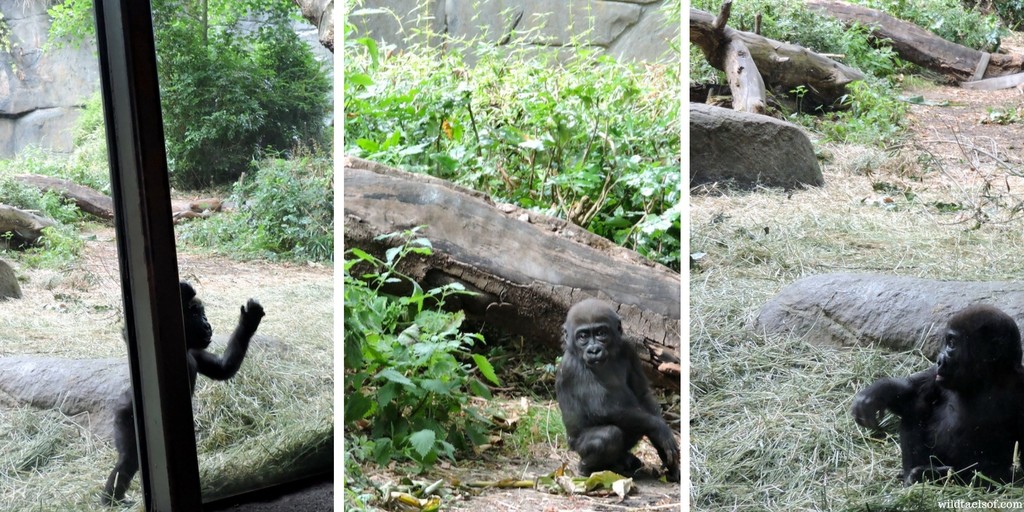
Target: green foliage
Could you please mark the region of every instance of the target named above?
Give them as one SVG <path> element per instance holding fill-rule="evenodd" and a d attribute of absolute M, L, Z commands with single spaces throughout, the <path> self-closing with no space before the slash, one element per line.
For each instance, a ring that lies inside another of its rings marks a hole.
<path fill-rule="evenodd" d="M 9 24 L 3 13 L 0 13 L 0 52 L 9 53 L 11 49 L 10 35 L 11 31 Z"/>
<path fill-rule="evenodd" d="M 169 168 L 173 185 L 187 189 L 229 183 L 251 168 L 252 161 L 266 150 L 288 151 L 297 143 L 319 142 L 328 108 L 329 83 L 319 64 L 290 28 L 287 18 L 281 17 L 270 21 L 253 36 L 244 36 L 227 29 L 205 34 L 179 19 L 159 25 L 157 36 L 162 99 Z"/>
<path fill-rule="evenodd" d="M 991 9 L 994 9 L 1002 21 L 1012 30 L 1019 30 L 1024 24 L 1024 0 L 989 0 L 987 1 L 977 2 Z"/>
<path fill-rule="evenodd" d="M 490 399 L 490 391 L 481 379 L 500 384 L 490 364 L 482 355 L 470 354 L 469 349 L 484 340 L 481 335 L 460 332 L 464 316 L 462 312 L 445 312 L 442 308 L 447 297 L 466 293 L 460 284 L 452 284 L 424 291 L 414 281 L 397 270 L 399 262 L 410 256 L 431 254 L 430 242 L 412 231 L 381 238 L 400 237 L 404 244 L 387 250 L 385 260 L 380 260 L 355 247 L 346 252 L 344 270 L 345 430 L 355 433 L 357 422 L 369 421 L 370 435 L 364 436 L 354 434 L 349 437 L 347 458 L 376 460 L 381 465 L 397 457 L 413 461 L 422 469 L 431 467 L 441 455 L 452 460 L 457 452 L 485 442 L 488 422 L 470 402 L 472 395 Z M 397 297 L 383 292 L 385 285 L 410 287 L 411 295 Z"/>
<path fill-rule="evenodd" d="M 54 192 L 42 193 L 37 189 L 21 184 L 0 172 L 0 202 L 19 209 L 35 211 L 40 215 L 54 220 L 57 224 L 43 229 L 38 245 L 22 251 L 10 251 L 10 256 L 18 259 L 30 267 L 60 268 L 69 265 L 79 255 L 84 244 L 78 235 L 75 225 L 82 221 L 82 214 L 73 203 L 64 199 Z M 1 239 L 10 234 L 0 233 Z"/>
<path fill-rule="evenodd" d="M 830 140 L 849 143 L 885 145 L 894 141 L 902 131 L 901 122 L 908 107 L 892 94 L 892 90 L 885 81 L 869 81 L 852 82 L 848 87 L 850 93 L 842 100 L 850 106 L 848 110 L 836 113 L 825 119 L 811 118 L 814 127 Z"/>
<path fill-rule="evenodd" d="M 966 9 L 960 0 L 860 0 L 855 2 L 887 13 L 897 18 L 911 22 L 934 33 L 941 38 L 982 51 L 993 52 L 999 48 L 1000 41 L 1008 32 L 996 16 L 982 13 L 976 8 Z"/>
<path fill-rule="evenodd" d="M 322 142 L 325 118 L 330 108 L 328 95 L 331 85 L 320 65 L 291 28 L 289 15 L 298 12 L 293 4 L 284 0 L 265 2 L 177 2 L 158 0 L 153 5 L 164 127 L 172 184 L 185 190 L 230 183 L 251 168 L 252 162 L 268 151 L 289 151 L 297 145 Z M 49 9 L 54 20 L 48 44 L 78 43 L 86 36 L 94 33 L 90 0 L 66 0 Z M 238 29 L 239 20 L 246 15 L 262 16 L 260 30 L 248 34 Z"/>
<path fill-rule="evenodd" d="M 316 261 L 333 261 L 334 202 L 333 167 L 330 156 L 302 155 L 291 160 L 271 159 L 260 161 L 251 178 L 239 180 L 233 187 L 231 201 L 238 206 L 238 211 L 223 212 L 201 221 L 194 221 L 180 225 L 178 231 L 181 242 L 192 245 L 221 248 L 237 256 Z"/>
<path fill-rule="evenodd" d="M 30 267 L 60 268 L 68 266 L 76 260 L 83 247 L 84 243 L 73 226 L 60 224 L 42 229 L 43 236 L 39 239 L 39 246 L 30 248 L 23 253 L 22 261 Z"/>
<path fill-rule="evenodd" d="M 672 267 L 679 269 L 679 213 L 674 208 L 681 198 L 679 175 L 679 79 L 673 66 L 634 67 L 577 47 L 573 57 L 559 61 L 552 52 L 498 49 L 488 44 L 475 45 L 474 65 L 468 67 L 459 51 L 418 47 L 385 57 L 372 39 L 348 37 L 345 44 L 346 152 L 447 179 L 519 206 L 558 216 Z"/>
<path fill-rule="evenodd" d="M 61 224 L 71 224 L 81 221 L 82 215 L 73 202 L 64 199 L 54 191 L 43 193 L 37 189 L 20 183 L 6 176 L 0 175 L 0 202 L 19 209 L 34 211 Z"/>

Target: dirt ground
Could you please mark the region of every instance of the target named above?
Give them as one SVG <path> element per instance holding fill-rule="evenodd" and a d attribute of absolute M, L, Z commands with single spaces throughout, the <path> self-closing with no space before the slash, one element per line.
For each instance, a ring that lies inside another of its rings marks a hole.
<path fill-rule="evenodd" d="M 0 319 L 3 335 L 0 356 L 34 354 L 67 357 L 116 357 L 125 355 L 120 332 L 123 320 L 119 269 L 113 227 L 90 225 L 81 234 L 85 244 L 79 260 L 66 269 L 32 269 L 22 265 L 16 268 L 24 298 L 4 304 L 4 318 Z M 207 315 L 216 333 L 227 334 L 237 320 L 238 307 L 251 297 L 259 299 L 269 314 L 260 329 L 261 334 L 283 339 L 291 339 L 296 331 L 294 309 L 328 318 L 326 325 L 318 325 L 329 337 L 333 312 L 333 270 L 332 265 L 242 261 L 179 248 L 178 269 L 180 278 L 193 283 L 206 306 Z M 321 301 L 312 308 L 303 303 Z"/>
<path fill-rule="evenodd" d="M 993 194 L 1014 195 L 1024 189 L 1024 166 L 1024 87 L 992 91 L 975 91 L 958 87 L 926 83 L 908 88 L 901 96 L 908 99 L 919 96 L 924 100 L 923 104 L 911 104 L 907 119 L 909 131 L 906 143 L 898 149 L 916 154 L 917 163 L 922 167 L 939 171 L 934 177 L 948 185 L 965 187 L 979 184 L 991 190 Z M 1024 53 L 1024 33 L 1014 33 L 1003 40 L 1002 49 L 1013 54 Z M 919 174 L 913 178 L 928 183 Z"/>
<path fill-rule="evenodd" d="M 564 465 L 567 475 L 573 476 L 579 462 L 578 456 L 570 451 L 562 432 L 536 432 L 550 421 L 557 421 L 558 404 L 553 400 L 531 399 L 520 397 L 496 397 L 491 405 L 502 410 L 506 418 L 524 417 L 530 409 L 538 419 L 533 422 L 517 421 L 517 428 L 531 429 L 529 437 L 542 440 L 526 446 L 511 446 L 513 435 L 507 433 L 481 453 L 452 463 L 442 459 L 427 474 L 415 475 L 412 465 L 394 463 L 384 468 L 364 467 L 365 475 L 380 488 L 395 485 L 406 477 L 427 484 L 444 479 L 442 510 L 472 512 L 484 510 L 501 512 L 634 511 L 679 510 L 681 502 L 681 487 L 679 483 L 667 483 L 654 478 L 654 473 L 660 466 L 659 455 L 645 438 L 633 451 L 644 463 L 643 475 L 634 479 L 634 490 L 623 499 L 615 496 L 568 496 L 548 493 L 540 490 L 487 488 L 470 490 L 458 487 L 455 483 L 488 482 L 503 480 L 530 480 L 553 473 Z M 678 423 L 670 420 L 678 415 L 678 405 L 669 410 L 670 426 L 678 432 Z M 672 399 L 679 400 L 676 393 Z"/>
<path fill-rule="evenodd" d="M 652 478 L 635 478 L 633 491 L 626 498 L 578 495 L 574 496 L 556 495 L 533 489 L 504 489 L 490 488 L 462 494 L 458 492 L 444 500 L 442 510 L 457 512 L 474 512 L 483 510 L 501 512 L 634 511 L 678 510 L 681 503 L 681 488 L 679 483 L 668 483 Z M 528 480 L 551 473 L 565 463 L 568 472 L 574 471 L 579 461 L 576 455 L 568 451 L 563 440 L 529 446 L 527 455 L 514 457 L 486 454 L 474 460 L 465 460 L 455 464 L 442 462 L 426 475 L 416 476 L 417 480 L 432 481 L 443 478 L 446 483 L 459 482 L 491 481 L 505 479 Z M 660 464 L 656 451 L 644 439 L 634 452 L 645 462 L 645 471 L 651 471 Z M 400 469 L 376 471 L 370 478 L 378 482 L 398 482 L 409 473 Z M 550 406 L 557 408 L 557 403 Z"/>

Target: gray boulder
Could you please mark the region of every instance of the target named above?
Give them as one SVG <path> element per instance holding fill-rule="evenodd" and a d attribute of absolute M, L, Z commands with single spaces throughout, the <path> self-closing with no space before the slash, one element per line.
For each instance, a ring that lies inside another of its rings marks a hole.
<path fill-rule="evenodd" d="M 101 438 L 112 439 L 114 410 L 130 386 L 129 369 L 125 358 L 88 359 L 81 360 L 35 356 L 0 357 L 0 415 L 5 408 L 30 406 L 39 409 L 56 409 Z M 250 354 L 260 351 L 285 352 L 288 346 L 279 339 L 257 334 L 251 341 Z M 228 335 L 215 335 L 210 349 L 217 354 L 222 353 L 228 339 Z M 251 371 L 244 365 L 242 371 Z"/>
<path fill-rule="evenodd" d="M 0 406 L 30 406 L 42 409 L 56 409 L 71 417 L 95 434 L 104 438 L 112 438 L 113 408 L 130 384 L 126 362 L 123 358 L 78 360 L 32 356 L 17 356 L 0 359 Z"/>
<path fill-rule="evenodd" d="M 762 186 L 791 189 L 803 186 L 819 186 L 825 183 L 812 145 L 806 134 L 796 125 L 767 116 L 696 103 L 690 103 L 690 186 L 695 186 L 716 183 L 743 188 Z"/>
<path fill-rule="evenodd" d="M 16 274 L 10 264 L 3 260 L 0 260 L 0 301 L 10 298 L 18 299 L 22 297 L 22 293 L 20 287 Z"/>
<path fill-rule="evenodd" d="M 840 346 L 880 346 L 895 351 L 903 351 L 919 348 L 928 358 L 934 358 L 942 346 L 942 332 L 949 317 L 954 313 L 972 304 L 985 303 L 994 305 L 1016 319 L 1019 327 L 1024 326 L 1024 282 L 977 282 L 945 281 L 885 275 L 837 273 L 803 278 L 786 287 L 764 305 L 750 327 L 757 332 L 806 337 L 810 342 Z"/>

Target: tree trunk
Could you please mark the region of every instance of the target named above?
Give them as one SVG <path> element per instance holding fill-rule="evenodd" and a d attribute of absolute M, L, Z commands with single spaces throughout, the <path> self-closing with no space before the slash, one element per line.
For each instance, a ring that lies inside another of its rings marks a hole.
<path fill-rule="evenodd" d="M 847 92 L 846 86 L 850 83 L 864 78 L 863 73 L 797 45 L 776 41 L 751 33 L 732 29 L 723 25 L 720 29 L 716 28 L 716 18 L 709 13 L 695 9 L 690 9 L 690 41 L 699 47 L 713 67 L 728 72 L 725 65 L 726 47 L 730 41 L 740 41 L 748 50 L 757 72 L 767 85 L 780 89 L 786 94 L 795 89 L 802 88 L 804 101 L 812 105 L 820 105 L 836 108 L 841 107 L 839 101 Z"/>
<path fill-rule="evenodd" d="M 712 21 L 711 32 L 701 39 L 701 49 L 708 61 L 715 67 L 725 71 L 732 96 L 732 106 L 734 110 L 753 113 L 764 114 L 766 107 L 766 92 L 764 82 L 748 49 L 741 39 L 725 32 L 731 9 L 731 0 L 727 0 L 722 4 L 720 14 Z"/>
<path fill-rule="evenodd" d="M 347 247 L 357 247 L 383 259 L 385 251 L 398 242 L 381 236 L 426 225 L 421 233 L 432 241 L 433 255 L 404 259 L 400 270 L 427 288 L 458 281 L 479 296 L 461 297 L 458 305 L 470 320 L 555 347 L 561 346 L 561 325 L 570 306 L 587 297 L 597 297 L 615 304 L 623 321 L 624 332 L 633 342 L 654 383 L 676 389 L 680 386 L 679 354 L 680 332 L 680 275 L 574 225 L 507 204 L 497 205 L 481 194 L 429 176 L 413 174 L 355 158 L 344 159 L 344 239 Z"/>
<path fill-rule="evenodd" d="M 848 25 L 857 23 L 871 28 L 871 33 L 874 38 L 887 41 L 901 58 L 908 61 L 944 75 L 956 82 L 964 82 L 989 77 L 996 77 L 1024 72 L 1024 56 L 1016 55 L 990 54 L 969 48 L 943 39 L 922 28 L 879 11 L 834 0 L 805 0 L 808 8 L 827 14 Z"/>
<path fill-rule="evenodd" d="M 93 189 L 65 180 L 48 176 L 23 174 L 14 176 L 14 180 L 45 192 L 52 191 L 74 202 L 78 208 L 85 212 L 101 218 L 109 220 L 113 219 L 113 206 L 111 198 Z"/>
<path fill-rule="evenodd" d="M 334 49 L 334 37 L 333 0 L 293 0 L 300 9 L 303 17 L 309 21 L 312 25 L 318 28 L 319 35 L 318 35 L 320 43 L 333 53 Z"/>
<path fill-rule="evenodd" d="M 0 204 L 0 247 L 10 246 L 16 248 L 20 248 L 35 244 L 42 236 L 42 229 L 55 225 L 54 221 L 31 212 L 18 209 L 4 204 Z"/>

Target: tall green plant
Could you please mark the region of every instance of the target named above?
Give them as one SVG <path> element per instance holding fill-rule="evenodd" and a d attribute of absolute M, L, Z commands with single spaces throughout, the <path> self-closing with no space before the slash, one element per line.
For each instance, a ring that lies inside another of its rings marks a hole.
<path fill-rule="evenodd" d="M 250 168 L 251 162 L 267 151 L 288 151 L 298 145 L 323 142 L 324 121 L 330 110 L 329 93 L 331 85 L 323 69 L 290 27 L 290 18 L 298 9 L 288 0 L 254 1 L 201 0 L 187 1 L 155 0 L 153 4 L 159 75 L 169 164 L 172 183 L 179 188 L 191 189 L 229 183 Z M 49 43 L 76 42 L 94 32 L 91 0 L 65 0 L 49 10 L 54 19 L 50 34 Z M 241 21 L 247 16 L 262 20 L 257 31 L 241 31 Z"/>
<path fill-rule="evenodd" d="M 372 39 L 351 37 L 346 40 L 346 151 L 460 183 L 503 200 L 568 220 L 675 268 L 679 268 L 678 212 L 674 208 L 681 196 L 678 168 L 679 136 L 679 79 L 671 66 L 632 66 L 577 46 L 575 56 L 562 63 L 554 53 L 499 49 L 485 42 L 473 46 L 475 64 L 470 66 L 458 51 L 416 46 L 397 56 L 384 56 Z"/>
<path fill-rule="evenodd" d="M 345 358 L 345 427 L 350 436 L 348 455 L 357 458 L 370 457 L 382 465 L 395 458 L 408 458 L 424 468 L 431 466 L 441 455 L 452 459 L 457 453 L 484 442 L 488 422 L 470 402 L 471 395 L 490 398 L 490 392 L 480 377 L 494 384 L 500 383 L 486 357 L 469 352 L 471 347 L 483 342 L 482 335 L 462 332 L 463 313 L 442 310 L 446 297 L 467 292 L 458 283 L 426 290 L 398 270 L 400 262 L 407 257 L 431 254 L 430 242 L 413 231 L 385 236 L 402 238 L 402 245 L 387 250 L 385 259 L 381 260 L 359 249 L 347 250 L 344 265 Z M 385 286 L 404 285 L 413 291 L 405 296 L 392 296 L 383 291 Z"/>

